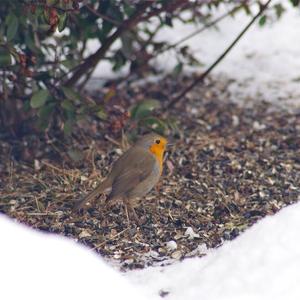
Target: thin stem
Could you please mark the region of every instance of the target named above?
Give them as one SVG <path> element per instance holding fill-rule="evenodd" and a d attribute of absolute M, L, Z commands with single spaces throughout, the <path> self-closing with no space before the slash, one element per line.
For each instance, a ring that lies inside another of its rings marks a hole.
<path fill-rule="evenodd" d="M 167 108 L 173 107 L 176 103 L 180 102 L 181 99 L 191 90 L 198 84 L 204 80 L 207 76 L 224 58 L 242 37 L 254 23 L 257 19 L 265 10 L 268 6 L 272 0 L 268 0 L 265 4 L 261 5 L 260 10 L 245 27 L 234 40 L 228 47 L 216 60 L 206 71 L 194 79 L 194 81 L 180 93 L 176 96 L 167 104 Z"/>
<path fill-rule="evenodd" d="M 154 9 L 147 12 L 148 8 L 153 6 L 156 1 L 142 1 L 137 5 L 136 12 L 127 20 L 122 23 L 111 36 L 107 38 L 101 46 L 94 54 L 90 56 L 80 65 L 74 70 L 74 74 L 71 70 L 73 74 L 65 83 L 67 86 L 71 86 L 77 83 L 80 78 L 91 68 L 92 68 L 102 59 L 103 59 L 106 53 L 114 42 L 126 31 L 130 30 L 139 22 L 147 20 L 152 17 L 160 14 L 161 12 L 174 10 L 187 3 L 188 3 L 188 0 L 176 0 L 167 2 L 158 9 Z"/>
<path fill-rule="evenodd" d="M 71 77 L 66 83 L 67 86 L 71 86 L 77 83 L 80 78 L 91 68 L 97 64 L 105 55 L 107 51 L 116 40 L 127 30 L 131 29 L 140 19 L 147 9 L 149 7 L 153 4 L 150 0 L 150 2 L 146 1 L 138 5 L 136 12 L 127 20 L 122 23 L 111 36 L 106 39 L 106 40 L 97 51 L 86 59 L 78 68 Z"/>
<path fill-rule="evenodd" d="M 157 55 L 167 51 L 173 48 L 175 48 L 180 44 L 184 43 L 185 42 L 191 38 L 201 33 L 207 29 L 215 25 L 230 15 L 238 11 L 239 9 L 243 8 L 243 5 L 240 5 L 235 7 L 229 11 L 221 15 L 217 18 L 210 22 L 209 22 L 200 28 L 191 33 L 174 43 L 170 45 L 169 45 L 165 48 L 160 49 L 156 54 Z"/>
<path fill-rule="evenodd" d="M 158 55 L 178 46 L 178 45 L 199 34 L 213 26 L 217 24 L 225 18 L 242 8 L 243 8 L 243 4 L 235 7 L 226 13 L 222 15 L 214 20 L 206 24 L 200 28 L 186 36 L 181 39 L 175 43 L 168 46 L 164 48 L 162 48 L 158 50 L 150 56 L 138 66 L 135 70 L 135 72 L 147 65 L 149 62 L 151 60 L 158 56 Z M 120 83 L 126 81 L 132 74 L 132 72 L 129 72 L 128 75 L 123 78 L 122 79 Z M 162 25 L 159 25 L 151 38 L 150 43 L 153 38 L 161 26 Z M 145 50 L 146 46 L 149 44 L 149 40 L 143 47 L 142 50 Z"/>
<path fill-rule="evenodd" d="M 86 4 L 85 6 L 90 12 L 106 21 L 110 22 L 115 25 L 118 26 L 121 24 L 117 21 L 99 12 L 95 9 L 89 4 Z"/>

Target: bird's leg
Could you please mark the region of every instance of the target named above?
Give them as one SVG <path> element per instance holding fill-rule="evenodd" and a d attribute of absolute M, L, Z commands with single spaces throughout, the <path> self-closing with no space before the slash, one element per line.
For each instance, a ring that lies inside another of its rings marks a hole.
<path fill-rule="evenodd" d="M 123 199 L 125 209 L 126 217 L 127 215 L 128 224 L 130 224 L 130 220 L 128 211 L 129 209 L 129 211 L 133 217 L 136 224 L 139 225 L 140 225 L 140 221 L 138 217 L 132 204 L 131 204 L 129 199 L 128 198 L 124 198 L 126 199 Z"/>
<path fill-rule="evenodd" d="M 127 219 L 128 224 L 128 228 L 130 225 L 130 220 L 128 212 L 128 208 L 126 203 L 124 203 L 124 208 Z"/>
<path fill-rule="evenodd" d="M 141 225 L 140 221 L 133 206 L 130 204 L 129 203 L 129 207 L 132 214 L 137 225 Z"/>

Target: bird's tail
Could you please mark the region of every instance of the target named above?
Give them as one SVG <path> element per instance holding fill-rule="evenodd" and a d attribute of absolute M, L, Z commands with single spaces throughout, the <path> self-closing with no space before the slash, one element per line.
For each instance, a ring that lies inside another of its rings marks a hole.
<path fill-rule="evenodd" d="M 80 200 L 76 202 L 74 206 L 73 211 L 77 211 L 81 208 L 88 202 L 92 201 L 96 198 L 107 189 L 111 186 L 110 180 L 108 179 L 106 179 L 100 183 L 95 189 Z"/>

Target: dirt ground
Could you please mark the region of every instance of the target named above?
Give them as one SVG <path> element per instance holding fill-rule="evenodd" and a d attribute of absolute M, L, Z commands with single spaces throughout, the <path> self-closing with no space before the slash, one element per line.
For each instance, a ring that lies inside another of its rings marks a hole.
<path fill-rule="evenodd" d="M 119 132 L 106 132 L 107 126 L 95 121 L 78 128 L 70 140 L 63 141 L 49 134 L 41 139 L 29 135 L 18 141 L 9 139 L 3 135 L 0 140 L 0 211 L 19 221 L 37 229 L 66 236 L 88 246 L 112 262 L 117 262 L 123 270 L 158 264 L 167 264 L 187 257 L 204 255 L 208 248 L 220 247 L 224 241 L 233 239 L 264 216 L 274 214 L 282 208 L 300 200 L 300 116 L 295 113 L 275 109 L 270 104 L 257 103 L 247 109 L 228 100 L 232 97 L 226 89 L 226 83 L 209 79 L 186 97 L 178 106 L 167 111 L 161 110 L 156 114 L 163 118 L 175 118 L 178 126 L 168 134 L 174 144 L 169 148 L 166 155 L 164 172 L 159 184 L 141 203 L 136 212 L 145 224 L 138 228 L 134 223 L 128 226 L 122 205 L 108 208 L 101 201 L 79 214 L 71 213 L 72 204 L 93 188 L 108 172 L 112 163 L 122 152 Z M 141 85 L 128 85 L 119 95 L 119 106 L 127 107 L 133 99 L 155 98 L 165 103 L 169 94 L 180 87 L 171 77 L 160 81 Z"/>

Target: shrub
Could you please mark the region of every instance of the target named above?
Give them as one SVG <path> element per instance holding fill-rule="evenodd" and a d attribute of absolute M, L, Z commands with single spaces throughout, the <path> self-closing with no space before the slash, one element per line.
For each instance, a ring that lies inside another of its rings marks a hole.
<path fill-rule="evenodd" d="M 198 63 L 187 47 L 182 47 L 178 44 L 173 45 L 166 42 L 157 42 L 155 36 L 165 26 L 172 27 L 174 22 L 207 24 L 212 16 L 213 8 L 217 8 L 221 3 L 234 8 L 230 14 L 234 14 L 237 9 L 244 9 L 250 14 L 250 1 L 241 1 L 165 0 L 153 1 L 105 0 L 92 0 L 88 1 L 76 0 L 1 0 L 0 12 L 0 78 L 2 85 L 0 89 L 0 128 L 20 135 L 34 120 L 35 128 L 42 130 L 56 126 L 64 129 L 65 133 L 70 133 L 74 122 L 86 115 L 105 116 L 102 105 L 93 101 L 87 101 L 85 96 L 79 93 L 100 61 L 107 60 L 112 64 L 113 70 L 118 71 L 126 65 L 130 65 L 130 72 L 140 73 L 148 66 L 148 62 L 159 53 L 172 47 L 177 54 L 178 63 L 174 71 L 180 72 L 184 64 L 194 64 Z M 99 41 L 99 48 L 90 55 L 87 50 L 90 40 Z M 276 9 L 279 15 L 283 10 L 281 4 L 276 4 Z M 264 24 L 266 17 L 263 16 L 259 23 Z M 298 1 L 293 0 L 293 5 L 298 5 Z"/>

